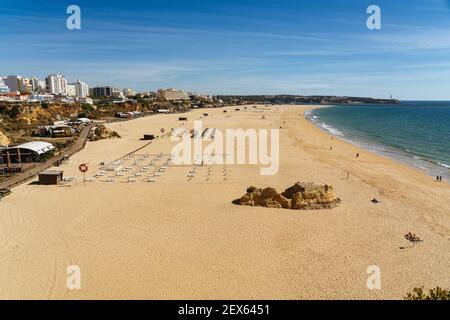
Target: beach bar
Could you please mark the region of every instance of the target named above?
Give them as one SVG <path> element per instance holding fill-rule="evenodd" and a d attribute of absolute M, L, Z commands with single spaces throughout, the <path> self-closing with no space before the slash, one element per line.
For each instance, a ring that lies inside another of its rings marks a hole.
<path fill-rule="evenodd" d="M 12 147 L 2 149 L 1 152 L 2 163 L 10 165 L 12 163 L 23 163 L 38 162 L 53 151 L 55 147 L 49 143 L 40 141 L 32 141 L 34 142 L 29 142 Z"/>
<path fill-rule="evenodd" d="M 42 185 L 56 185 L 63 180 L 63 171 L 55 170 L 48 170 L 41 173 L 39 173 L 39 184 Z"/>

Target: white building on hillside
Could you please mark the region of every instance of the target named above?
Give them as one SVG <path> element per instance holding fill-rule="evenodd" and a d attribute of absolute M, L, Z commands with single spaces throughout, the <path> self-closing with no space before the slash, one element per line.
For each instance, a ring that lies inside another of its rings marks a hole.
<path fill-rule="evenodd" d="M 54 75 L 49 75 L 46 79 L 46 84 L 47 90 L 50 94 L 61 95 L 66 95 L 67 93 L 67 80 L 62 75 L 52 74 Z"/>
<path fill-rule="evenodd" d="M 163 90 L 164 89 L 158 90 L 157 96 L 162 99 L 169 100 L 167 101 L 185 100 L 189 100 L 190 98 L 186 91 L 181 90 L 177 90 L 172 88 L 173 89 L 169 89 Z"/>
<path fill-rule="evenodd" d="M 128 98 L 136 95 L 136 91 L 135 91 L 131 89 L 125 88 L 127 89 L 123 89 L 123 92 L 124 96 Z"/>
<path fill-rule="evenodd" d="M 76 88 L 75 84 L 67 84 L 66 89 L 66 95 L 69 97 L 75 97 L 76 95 Z"/>
<path fill-rule="evenodd" d="M 32 101 L 49 102 L 53 101 L 54 97 L 53 95 L 49 94 L 38 94 L 34 93 L 29 95 L 29 101 L 34 102 Z"/>
<path fill-rule="evenodd" d="M 85 83 L 78 80 L 78 81 L 74 83 L 75 87 L 75 96 L 79 98 L 86 98 L 89 94 L 89 86 Z"/>
<path fill-rule="evenodd" d="M 37 93 L 45 93 L 46 91 L 46 85 L 45 81 L 39 79 L 35 77 L 31 77 L 30 79 L 31 89 L 32 87 L 32 92 Z"/>

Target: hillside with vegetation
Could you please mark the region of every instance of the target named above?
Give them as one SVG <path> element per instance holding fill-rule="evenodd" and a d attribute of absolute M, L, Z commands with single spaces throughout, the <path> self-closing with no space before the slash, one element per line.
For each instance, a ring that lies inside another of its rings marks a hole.
<path fill-rule="evenodd" d="M 194 100 L 175 102 L 171 102 L 148 97 L 137 96 L 127 101 L 115 101 L 110 98 L 101 98 L 95 101 L 95 105 L 83 103 L 68 103 L 56 102 L 52 103 L 30 102 L 0 102 L 0 145 L 5 145 L 17 143 L 21 143 L 28 140 L 37 126 L 44 126 L 51 125 L 56 121 L 68 119 L 85 118 L 96 120 L 114 120 L 117 113 L 138 111 L 145 115 L 156 113 L 158 109 L 164 109 L 174 113 L 189 111 L 193 106 L 204 107 L 218 106 L 202 100 Z"/>

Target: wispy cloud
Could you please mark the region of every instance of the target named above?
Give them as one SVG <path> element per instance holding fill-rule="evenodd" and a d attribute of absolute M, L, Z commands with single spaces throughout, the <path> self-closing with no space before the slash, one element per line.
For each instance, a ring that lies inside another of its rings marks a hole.
<path fill-rule="evenodd" d="M 407 92 L 436 97 L 436 90 L 441 90 L 440 98 L 449 94 L 445 84 L 450 82 L 450 66 L 448 62 L 450 51 L 450 14 L 445 1 L 429 0 L 426 5 L 417 0 L 412 0 L 407 3 L 379 1 L 383 11 L 383 30 L 370 31 L 365 28 L 366 8 L 360 2 L 348 1 L 338 4 L 295 1 L 201 1 L 181 0 L 139 2 L 139 6 L 133 4 L 133 0 L 124 5 L 123 1 L 78 1 L 82 9 L 82 30 L 72 32 L 65 28 L 66 8 L 59 2 L 44 0 L 37 2 L 7 0 L 0 14 L 1 27 L 0 73 L 43 76 L 53 72 L 64 73 L 71 81 L 79 78 L 93 85 L 108 84 L 145 90 L 168 86 L 215 93 L 280 93 L 364 95 L 385 96 L 394 92 L 407 96 Z"/>

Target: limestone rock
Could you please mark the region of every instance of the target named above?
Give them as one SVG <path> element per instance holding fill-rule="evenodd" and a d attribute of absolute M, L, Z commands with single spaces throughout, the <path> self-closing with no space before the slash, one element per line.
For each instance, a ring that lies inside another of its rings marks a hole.
<path fill-rule="evenodd" d="M 290 206 L 289 200 L 284 197 L 275 190 L 277 189 L 271 188 L 261 189 L 253 187 L 249 187 L 247 190 L 247 194 L 240 199 L 233 201 L 234 204 L 242 205 L 263 207 L 272 208 L 289 208 Z"/>
<path fill-rule="evenodd" d="M 104 125 L 100 125 L 94 128 L 93 128 L 90 134 L 89 139 L 91 141 L 95 141 L 105 139 L 116 138 L 120 138 L 120 136 L 117 132 L 107 129 Z"/>
<path fill-rule="evenodd" d="M 249 187 L 247 190 L 247 194 L 241 198 L 233 201 L 234 204 L 241 205 L 274 208 L 280 208 L 298 210 L 312 210 L 331 209 L 336 207 L 341 201 L 340 199 L 335 197 L 332 186 L 326 185 L 321 185 L 313 183 L 296 183 L 295 185 L 289 188 L 280 195 L 274 188 L 268 188 L 262 189 L 254 187 Z"/>
<path fill-rule="evenodd" d="M 10 140 L 6 134 L 1 131 L 0 132 L 0 146 L 6 146 L 10 144 Z"/>

